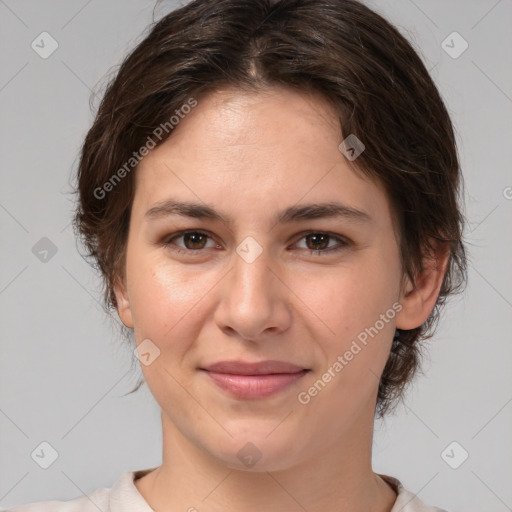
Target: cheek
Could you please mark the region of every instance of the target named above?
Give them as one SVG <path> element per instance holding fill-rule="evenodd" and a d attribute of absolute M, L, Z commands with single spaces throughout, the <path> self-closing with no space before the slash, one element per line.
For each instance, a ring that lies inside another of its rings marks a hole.
<path fill-rule="evenodd" d="M 394 331 L 396 311 L 393 307 L 398 296 L 400 269 L 398 254 L 391 247 L 388 253 L 370 251 L 355 263 L 338 269 L 317 279 L 314 285 L 296 282 L 297 286 L 301 286 L 300 296 L 308 297 L 307 305 L 322 321 L 315 337 L 324 355 L 325 367 L 320 369 L 322 381 L 317 386 L 321 391 L 322 398 L 312 407 L 321 407 L 336 403 L 338 407 L 354 411 L 373 396 L 379 383 L 379 377 L 387 360 Z M 327 383 L 324 390 L 322 382 Z"/>
<path fill-rule="evenodd" d="M 215 281 L 211 273 L 205 272 L 198 276 L 196 268 L 171 262 L 160 252 L 142 254 L 142 252 L 133 251 L 131 257 L 127 262 L 132 313 L 136 330 L 146 337 L 154 337 L 162 342 L 164 337 L 174 331 L 182 329 L 181 324 L 186 324 L 190 329 L 190 319 L 197 315 L 201 308 L 197 307 L 213 286 Z"/>
<path fill-rule="evenodd" d="M 147 338 L 159 348 L 159 355 L 148 365 L 140 364 L 145 379 L 161 406 L 165 407 L 164 400 L 184 400 L 180 386 L 172 378 L 180 373 L 179 367 L 193 344 L 194 340 L 198 338 L 203 321 L 200 317 L 206 315 L 206 310 L 203 306 L 209 292 L 216 280 L 206 272 L 199 277 L 196 270 L 171 262 L 160 254 L 140 253 L 134 251 L 127 263 L 128 280 L 135 335 L 138 344 Z"/>
<path fill-rule="evenodd" d="M 323 334 L 322 338 L 329 345 L 334 346 L 338 349 L 343 348 L 347 341 L 354 338 L 366 328 L 372 327 L 397 299 L 400 273 L 398 263 L 393 258 L 386 259 L 369 254 L 360 260 L 351 264 L 327 271 L 323 269 L 305 279 L 296 279 L 293 288 L 313 315 L 320 320 Z M 386 328 L 382 329 L 380 321 L 378 325 L 386 334 L 394 328 L 386 321 Z"/>

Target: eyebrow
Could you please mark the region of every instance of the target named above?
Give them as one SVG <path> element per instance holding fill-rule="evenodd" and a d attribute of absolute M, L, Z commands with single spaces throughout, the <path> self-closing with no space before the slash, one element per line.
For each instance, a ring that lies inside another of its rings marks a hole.
<path fill-rule="evenodd" d="M 273 219 L 275 224 L 281 223 L 285 223 L 324 218 L 341 218 L 349 221 L 358 222 L 370 222 L 372 219 L 368 213 L 336 202 L 329 202 L 327 203 L 317 203 L 298 205 L 292 206 L 276 214 Z M 181 201 L 170 199 L 165 201 L 158 203 L 145 212 L 145 217 L 149 220 L 158 219 L 173 215 L 178 215 L 198 219 L 205 219 L 223 222 L 228 225 L 232 224 L 232 219 L 225 215 L 223 215 L 212 207 L 201 203 Z"/>

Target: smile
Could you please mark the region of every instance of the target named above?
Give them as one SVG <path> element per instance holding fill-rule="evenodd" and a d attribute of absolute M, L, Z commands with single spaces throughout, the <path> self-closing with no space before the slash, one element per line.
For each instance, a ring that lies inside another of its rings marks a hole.
<path fill-rule="evenodd" d="M 274 361 L 267 361 L 260 363 L 222 362 L 201 369 L 214 384 L 233 397 L 241 399 L 255 399 L 269 397 L 289 387 L 310 371 L 295 365 Z"/>

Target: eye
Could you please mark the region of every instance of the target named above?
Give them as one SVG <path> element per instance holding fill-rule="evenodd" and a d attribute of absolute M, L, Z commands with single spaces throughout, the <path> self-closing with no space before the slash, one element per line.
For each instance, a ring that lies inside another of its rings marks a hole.
<path fill-rule="evenodd" d="M 163 246 L 179 253 L 194 253 L 199 252 L 206 248 L 207 239 L 211 239 L 211 237 L 206 232 L 195 230 L 190 230 L 177 233 L 168 238 L 163 242 Z M 179 239 L 183 239 L 184 247 L 177 245 L 174 241 Z M 215 242 L 212 240 L 211 241 L 215 247 Z"/>
<path fill-rule="evenodd" d="M 310 253 L 314 255 L 320 255 L 323 253 L 332 253 L 344 249 L 350 245 L 350 243 L 342 237 L 328 233 L 322 232 L 315 232 L 311 231 L 303 234 L 301 240 L 306 240 L 306 245 L 305 250 L 309 250 Z M 328 243 L 331 241 L 339 242 L 333 246 Z"/>
<path fill-rule="evenodd" d="M 177 253 L 185 253 L 191 255 L 197 254 L 205 249 L 219 247 L 208 233 L 198 230 L 189 230 L 176 233 L 166 239 L 161 243 L 164 247 Z M 324 232 L 311 231 L 302 234 L 302 238 L 293 246 L 298 246 L 300 241 L 305 240 L 306 247 L 298 247 L 307 251 L 314 255 L 319 255 L 336 252 L 346 248 L 351 245 L 349 241 L 337 235 Z M 176 240 L 182 240 L 183 245 L 176 244 Z M 207 246 L 208 239 L 212 245 Z M 333 246 L 332 242 L 335 242 Z"/>

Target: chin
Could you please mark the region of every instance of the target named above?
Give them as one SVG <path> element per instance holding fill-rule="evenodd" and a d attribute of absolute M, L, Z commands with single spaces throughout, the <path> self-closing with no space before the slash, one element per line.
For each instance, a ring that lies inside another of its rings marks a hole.
<path fill-rule="evenodd" d="M 283 432 L 274 432 L 269 436 L 270 429 L 262 433 L 248 432 L 238 435 L 234 435 L 219 452 L 219 445 L 210 447 L 212 450 L 211 454 L 228 468 L 241 471 L 254 472 L 279 471 L 287 469 L 298 463 L 297 454 L 301 452 L 296 442 L 296 436 L 290 435 L 283 436 Z"/>

